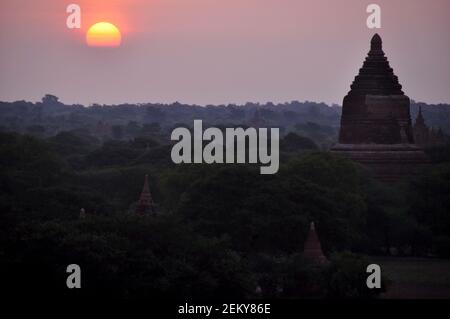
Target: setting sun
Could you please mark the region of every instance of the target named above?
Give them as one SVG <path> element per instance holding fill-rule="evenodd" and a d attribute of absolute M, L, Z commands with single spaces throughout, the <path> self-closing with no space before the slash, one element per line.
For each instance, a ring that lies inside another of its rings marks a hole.
<path fill-rule="evenodd" d="M 88 45 L 92 47 L 116 47 L 120 46 L 121 42 L 121 33 L 119 29 L 114 25 L 110 23 L 106 22 L 99 22 L 90 27 L 86 35 L 86 40 Z"/>

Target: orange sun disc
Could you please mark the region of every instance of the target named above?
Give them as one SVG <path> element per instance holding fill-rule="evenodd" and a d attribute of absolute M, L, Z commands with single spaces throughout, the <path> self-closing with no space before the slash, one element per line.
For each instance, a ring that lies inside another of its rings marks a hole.
<path fill-rule="evenodd" d="M 86 39 L 88 46 L 95 47 L 116 47 L 120 46 L 122 38 L 120 31 L 116 26 L 110 23 L 106 22 L 100 22 L 91 26 L 87 32 Z"/>

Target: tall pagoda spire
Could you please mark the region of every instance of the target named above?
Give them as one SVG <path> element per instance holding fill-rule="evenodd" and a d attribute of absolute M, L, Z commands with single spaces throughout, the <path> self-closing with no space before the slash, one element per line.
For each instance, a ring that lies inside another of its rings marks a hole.
<path fill-rule="evenodd" d="M 404 93 L 397 77 L 394 73 L 384 52 L 382 38 L 376 33 L 371 39 L 370 50 L 358 74 L 351 85 L 351 89 L 344 99 L 343 104 L 339 144 L 378 144 L 382 145 L 405 144 L 414 144 L 410 113 L 410 100 Z"/>
<path fill-rule="evenodd" d="M 315 264 L 322 265 L 326 264 L 328 261 L 323 253 L 320 241 L 316 231 L 314 222 L 311 222 L 308 236 L 304 246 L 304 256 Z"/>
<path fill-rule="evenodd" d="M 155 209 L 153 200 L 150 191 L 148 179 L 148 175 L 145 175 L 145 179 L 143 189 L 140 196 L 137 207 L 136 208 L 136 213 L 140 215 L 154 214 L 155 213 Z"/>

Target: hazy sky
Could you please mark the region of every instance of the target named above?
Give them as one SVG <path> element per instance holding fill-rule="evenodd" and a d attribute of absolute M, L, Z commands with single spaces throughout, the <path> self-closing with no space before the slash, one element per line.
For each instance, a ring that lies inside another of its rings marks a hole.
<path fill-rule="evenodd" d="M 46 93 L 56 94 L 65 103 L 75 103 L 168 102 L 178 101 L 187 103 L 208 104 L 303 100 L 340 104 L 369 49 L 369 41 L 374 32 L 366 27 L 366 6 L 371 3 L 378 3 L 382 9 L 382 28 L 379 32 L 384 41 L 384 49 L 407 95 L 416 100 L 432 103 L 450 102 L 450 0 L 156 0 L 0 0 L 0 101 L 26 100 L 37 101 Z M 124 34 L 121 48 L 109 49 L 90 48 L 85 44 L 84 35 L 89 26 L 98 21 L 108 21 L 117 25 Z M 66 26 L 66 6 L 72 3 L 80 4 L 82 11 L 82 30 L 69 30 Z"/>

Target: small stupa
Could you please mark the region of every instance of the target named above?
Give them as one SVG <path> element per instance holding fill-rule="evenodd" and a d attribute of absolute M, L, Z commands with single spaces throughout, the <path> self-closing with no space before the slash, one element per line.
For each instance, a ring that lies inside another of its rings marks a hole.
<path fill-rule="evenodd" d="M 422 149 L 414 143 L 414 139 L 410 113 L 410 99 L 406 96 L 383 51 L 381 37 L 376 33 L 371 40 L 371 48 L 365 61 L 354 81 L 349 92 L 343 101 L 341 124 L 338 144 L 332 148 L 332 152 L 343 155 L 369 168 L 378 179 L 385 181 L 396 181 L 405 177 L 414 176 L 427 165 L 428 159 Z"/>
<path fill-rule="evenodd" d="M 415 143 L 423 147 L 428 147 L 436 145 L 445 144 L 446 141 L 445 136 L 441 128 L 437 129 L 433 128 L 434 127 L 429 128 L 425 121 L 422 110 L 422 106 L 420 105 L 418 115 L 415 122 L 413 127 Z"/>
<path fill-rule="evenodd" d="M 136 209 L 136 213 L 139 215 L 150 215 L 155 214 L 155 207 L 152 196 L 150 192 L 149 184 L 148 179 L 148 175 L 145 175 L 145 179 L 143 189 L 140 196 Z"/>
<path fill-rule="evenodd" d="M 316 231 L 314 222 L 311 222 L 310 227 L 309 233 L 304 246 L 304 250 L 303 254 L 305 258 L 310 260 L 312 262 L 317 265 L 324 265 L 328 263 L 328 260 L 323 253 L 320 241 Z"/>

